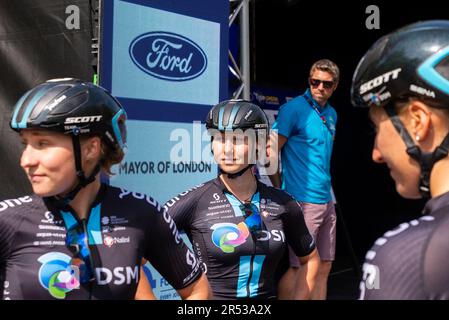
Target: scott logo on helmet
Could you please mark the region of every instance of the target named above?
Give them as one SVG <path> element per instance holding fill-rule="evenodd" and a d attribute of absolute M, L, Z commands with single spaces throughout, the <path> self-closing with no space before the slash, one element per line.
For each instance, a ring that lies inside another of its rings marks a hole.
<path fill-rule="evenodd" d="M 391 71 L 389 71 L 365 83 L 363 83 L 360 87 L 360 94 L 364 94 L 364 93 L 373 89 L 383 84 L 388 82 L 393 79 L 397 79 L 399 74 L 400 73 L 402 69 L 398 68 Z"/>
<path fill-rule="evenodd" d="M 74 117 L 70 117 L 66 118 L 65 123 L 66 124 L 83 123 L 96 122 L 100 122 L 102 118 L 102 115 L 97 115 L 95 116 Z"/>

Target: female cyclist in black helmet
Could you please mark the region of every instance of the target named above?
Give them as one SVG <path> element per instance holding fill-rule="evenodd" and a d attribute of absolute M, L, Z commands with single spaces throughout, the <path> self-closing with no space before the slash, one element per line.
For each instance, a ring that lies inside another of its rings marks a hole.
<path fill-rule="evenodd" d="M 185 231 L 191 241 L 195 252 L 209 280 L 215 299 L 243 299 L 254 298 L 263 299 L 276 298 L 275 271 L 288 244 L 300 258 L 301 263 L 309 267 L 309 285 L 313 286 L 319 259 L 312 236 L 308 232 L 299 204 L 285 192 L 265 185 L 257 180 L 252 169 L 257 156 L 265 153 L 269 127 L 266 115 L 259 107 L 249 102 L 240 100 L 230 100 L 219 103 L 211 109 L 206 120 L 206 126 L 212 138 L 212 151 L 220 170 L 218 177 L 179 195 L 166 203 L 165 207 L 180 229 Z"/>
<path fill-rule="evenodd" d="M 24 147 L 20 161 L 21 166 L 27 175 L 34 191 L 33 195 L 3 201 L 0 214 L 0 274 L 2 299 L 133 299 L 140 279 L 140 267 L 142 259 L 148 259 L 168 281 L 177 289 L 182 298 L 207 298 L 209 294 L 207 279 L 201 272 L 194 255 L 181 240 L 171 219 L 151 197 L 141 194 L 109 186 L 100 182 L 100 171 L 110 173 L 111 166 L 121 161 L 126 140 L 126 113 L 115 98 L 102 88 L 76 79 L 49 80 L 25 93 L 15 106 L 10 125 L 19 133 Z"/>
<path fill-rule="evenodd" d="M 375 162 L 387 164 L 399 194 L 407 198 L 430 198 L 425 207 L 421 218 L 402 224 L 396 229 L 384 234 L 367 254 L 364 266 L 364 276 L 360 286 L 361 290 L 361 299 L 449 299 L 449 243 L 447 233 L 449 224 L 449 21 L 428 21 L 409 25 L 383 37 L 374 44 L 361 60 L 354 74 L 352 86 L 352 101 L 355 106 L 369 107 L 370 117 L 376 128 L 376 135 L 372 156 Z"/>

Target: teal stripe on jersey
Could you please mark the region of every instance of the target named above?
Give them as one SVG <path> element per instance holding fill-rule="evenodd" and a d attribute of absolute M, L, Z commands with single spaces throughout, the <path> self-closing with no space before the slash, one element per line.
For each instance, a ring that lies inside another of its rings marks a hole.
<path fill-rule="evenodd" d="M 265 257 L 265 255 L 257 255 L 254 257 L 253 266 L 253 270 L 252 275 L 250 281 L 250 297 L 254 297 L 258 295 L 259 286 L 259 282 L 263 264 Z"/>
<path fill-rule="evenodd" d="M 241 298 L 248 297 L 247 286 L 250 273 L 251 256 L 242 256 L 241 258 L 240 256 L 239 273 L 237 287 L 237 298 Z"/>
<path fill-rule="evenodd" d="M 92 209 L 90 215 L 87 227 L 89 239 L 89 243 L 92 244 L 101 244 L 103 243 L 100 224 L 101 210 L 101 204 L 100 202 L 97 206 Z"/>

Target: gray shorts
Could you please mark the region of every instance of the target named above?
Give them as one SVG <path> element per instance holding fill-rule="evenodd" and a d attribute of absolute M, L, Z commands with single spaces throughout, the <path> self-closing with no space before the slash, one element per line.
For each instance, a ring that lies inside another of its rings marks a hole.
<path fill-rule="evenodd" d="M 325 204 L 316 204 L 303 202 L 299 202 L 303 210 L 305 222 L 312 236 L 314 237 L 319 255 L 321 260 L 327 261 L 331 261 L 335 260 L 336 236 L 336 215 L 334 203 L 335 202 L 331 201 Z M 290 265 L 293 267 L 299 267 L 299 261 L 292 249 L 289 246 L 289 251 Z"/>

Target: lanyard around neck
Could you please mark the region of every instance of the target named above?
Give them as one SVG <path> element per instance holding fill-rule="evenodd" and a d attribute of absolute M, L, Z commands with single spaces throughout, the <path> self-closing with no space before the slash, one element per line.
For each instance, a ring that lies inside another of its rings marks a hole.
<path fill-rule="evenodd" d="M 315 111 L 322 121 L 323 123 L 331 134 L 333 140 L 335 139 L 335 135 L 326 119 L 321 113 L 317 106 L 316 106 L 312 100 L 308 95 L 304 94 L 303 96 L 308 103 L 311 108 L 315 110 Z"/>

